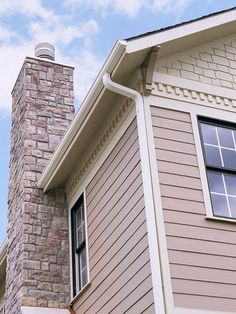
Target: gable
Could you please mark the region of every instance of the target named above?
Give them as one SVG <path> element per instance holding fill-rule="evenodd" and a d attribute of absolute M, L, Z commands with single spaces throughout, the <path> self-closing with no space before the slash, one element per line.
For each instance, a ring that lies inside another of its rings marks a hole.
<path fill-rule="evenodd" d="M 112 80 L 121 85 L 133 88 L 134 79 L 139 79 L 133 75 L 136 71 L 148 58 L 153 47 L 160 46 L 158 65 L 157 71 L 166 73 L 170 73 L 173 78 L 177 76 L 191 79 L 188 83 L 192 80 L 207 83 L 214 85 L 227 87 L 230 92 L 235 85 L 235 71 L 234 62 L 236 62 L 235 55 L 235 39 L 227 45 L 227 54 L 228 62 L 222 64 L 222 56 L 214 53 L 219 60 L 212 60 L 212 66 L 208 65 L 203 55 L 195 57 L 196 49 L 192 49 L 192 54 L 188 53 L 189 60 L 184 59 L 185 53 L 180 53 L 180 51 L 186 51 L 195 44 L 196 46 L 205 45 L 205 43 L 211 41 L 234 34 L 236 27 L 236 23 L 235 16 L 236 8 L 232 8 L 206 17 L 184 23 L 171 27 L 124 40 L 118 40 L 115 44 L 97 77 L 82 104 L 64 138 L 54 155 L 49 162 L 38 183 L 38 187 L 42 188 L 45 192 L 60 185 L 64 184 L 77 162 L 76 157 L 71 163 L 71 157 L 75 156 L 73 151 L 80 147 L 77 143 L 82 141 L 86 143 L 86 134 L 91 133 L 84 130 L 90 125 L 94 125 L 87 120 L 91 113 L 96 121 L 96 125 L 103 124 L 102 113 L 105 106 L 109 101 L 108 97 L 114 99 L 118 97 L 107 91 L 103 83 L 103 78 L 106 73 L 111 74 Z M 223 103 L 232 102 L 227 98 L 223 97 Z M 184 96 L 187 101 L 188 90 L 184 90 Z M 212 54 L 205 51 L 206 57 Z M 204 84 L 199 90 L 206 89 Z M 217 102 L 221 102 L 221 98 L 217 97 Z M 225 51 L 224 42 L 223 43 L 223 49 L 217 49 Z M 202 98 L 206 97 L 200 92 Z M 204 47 L 199 52 L 204 52 Z M 172 55 L 169 59 L 165 58 Z M 169 86 L 167 93 L 169 95 Z M 176 61 L 175 65 L 171 64 Z M 180 56 L 184 57 L 180 60 Z"/>
<path fill-rule="evenodd" d="M 217 40 L 218 41 L 213 41 L 203 45 L 195 47 L 189 50 L 173 55 L 167 58 L 158 59 L 156 64 L 155 71 L 191 80 L 218 86 L 234 89 L 236 89 L 236 33 L 235 35 Z"/>

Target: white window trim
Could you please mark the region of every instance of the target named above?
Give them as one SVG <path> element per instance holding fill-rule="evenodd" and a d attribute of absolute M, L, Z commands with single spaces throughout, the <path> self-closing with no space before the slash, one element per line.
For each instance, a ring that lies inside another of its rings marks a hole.
<path fill-rule="evenodd" d="M 213 213 L 210 196 L 209 188 L 207 178 L 205 163 L 203 155 L 202 145 L 200 135 L 198 124 L 198 117 L 196 113 L 191 113 L 192 126 L 193 130 L 194 139 L 195 143 L 196 153 L 197 156 L 199 169 L 202 186 L 203 197 L 205 205 L 206 213 L 206 217 L 211 219 L 215 218 L 213 215 Z"/>
<path fill-rule="evenodd" d="M 174 302 L 170 271 L 167 245 L 167 241 L 166 237 L 162 202 L 159 178 L 158 165 L 156 161 L 156 157 L 154 141 L 153 129 L 151 111 L 151 106 L 149 103 L 149 97 L 144 97 L 145 110 L 145 114 L 147 129 L 148 142 L 150 158 L 150 163 L 153 189 L 155 213 L 156 223 L 157 228 L 158 232 L 159 255 L 160 261 L 161 273 L 163 285 L 163 291 L 165 306 L 165 310 L 166 314 L 174 314 Z"/>
<path fill-rule="evenodd" d="M 190 112 L 191 116 L 193 132 L 194 136 L 196 151 L 198 161 L 200 176 L 202 184 L 202 189 L 203 195 L 206 211 L 206 219 L 209 220 L 222 221 L 227 222 L 236 223 L 236 220 L 231 218 L 221 217 L 217 217 L 213 215 L 213 210 L 211 202 L 209 187 L 207 179 L 207 175 L 205 163 L 203 155 L 203 150 L 200 135 L 199 125 L 198 127 L 199 120 L 198 116 L 199 116 L 203 117 L 203 115 Z M 215 119 L 219 119 L 219 123 L 221 121 L 234 122 L 232 118 L 231 120 L 222 119 L 222 116 L 218 117 L 210 115 L 205 117 L 214 117 Z"/>
<path fill-rule="evenodd" d="M 85 290 L 89 287 L 91 283 L 90 276 L 89 255 L 88 244 L 88 231 L 87 214 L 86 197 L 86 193 L 85 188 L 82 192 L 81 190 L 80 196 L 78 198 L 83 195 L 84 212 L 85 218 L 85 240 L 86 246 L 85 244 L 86 249 L 86 253 L 87 273 L 87 282 L 84 287 L 82 287 L 80 291 L 74 296 L 73 293 L 73 278 L 74 274 L 73 265 L 73 260 L 72 239 L 72 227 L 71 222 L 72 224 L 71 217 L 71 211 L 77 200 L 69 205 L 68 210 L 69 215 L 68 219 L 69 227 L 69 244 L 70 264 L 70 281 L 71 295 L 71 299 L 70 304 L 73 304 Z"/>

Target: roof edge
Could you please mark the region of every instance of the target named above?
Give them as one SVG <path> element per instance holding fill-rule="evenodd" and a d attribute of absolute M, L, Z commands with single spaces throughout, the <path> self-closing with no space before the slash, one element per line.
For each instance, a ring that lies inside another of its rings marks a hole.
<path fill-rule="evenodd" d="M 226 13 L 231 11 L 236 10 L 236 6 L 227 9 L 208 14 L 202 16 L 191 20 L 189 20 L 179 23 L 158 29 L 154 31 L 152 31 L 138 35 L 137 35 L 124 39 L 128 42 L 132 40 L 138 39 L 143 37 L 152 35 L 160 32 L 167 31 L 174 28 L 179 27 L 184 25 L 189 24 L 202 20 L 207 19 L 207 18 L 222 14 L 222 13 Z"/>
<path fill-rule="evenodd" d="M 49 186 L 53 179 L 55 171 L 56 171 L 65 157 L 64 155 L 74 139 L 78 131 L 82 126 L 85 119 L 87 115 L 97 98 L 104 88 L 102 81 L 103 76 L 105 72 L 111 73 L 114 69 L 120 59 L 125 54 L 126 48 L 126 41 L 117 41 L 95 80 L 92 86 L 88 92 L 68 130 L 67 130 L 60 143 L 49 162 L 41 176 L 38 182 L 38 187 L 43 189 L 44 193 L 49 190 Z"/>
<path fill-rule="evenodd" d="M 115 74 L 118 69 L 121 65 L 123 59 L 130 54 L 146 50 L 154 46 L 158 45 L 199 33 L 203 31 L 208 32 L 222 25 L 232 26 L 232 22 L 236 24 L 235 15 L 236 7 L 221 12 L 215 13 L 205 17 L 207 20 L 206 24 L 201 22 L 202 18 L 197 19 L 187 23 L 181 24 L 178 27 L 174 26 L 167 30 L 134 39 L 127 41 L 117 41 L 114 46 L 99 73 L 78 111 L 68 130 L 65 134 L 60 144 L 53 155 L 41 176 L 38 182 L 38 187 L 43 189 L 44 193 L 52 187 L 52 183 L 56 173 L 67 156 L 69 150 L 74 141 L 80 134 L 79 130 L 83 129 L 85 119 L 91 108 L 96 106 L 98 97 L 105 89 L 103 85 L 102 78 L 105 72 Z M 231 28 L 227 28 L 227 32 L 231 31 Z M 191 27 L 189 27 L 189 23 L 193 23 Z"/>
<path fill-rule="evenodd" d="M 127 39 L 127 53 L 130 53 L 154 46 L 158 44 L 159 45 L 175 40 L 199 33 L 203 31 L 208 31 L 221 26 L 225 24 L 236 23 L 235 17 L 236 13 L 236 7 L 219 12 L 214 13 L 197 19 L 185 22 L 155 31 L 151 32 L 138 36 Z M 203 18 L 206 22 L 202 23 Z"/>

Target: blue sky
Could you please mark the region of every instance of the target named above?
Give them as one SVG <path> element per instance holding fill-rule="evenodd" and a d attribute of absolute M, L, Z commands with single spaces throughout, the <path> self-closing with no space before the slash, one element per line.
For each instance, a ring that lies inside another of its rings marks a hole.
<path fill-rule="evenodd" d="M 74 65 L 76 69 L 75 74 L 75 92 L 77 107 L 81 102 L 114 43 L 118 39 L 122 39 L 202 16 L 211 13 L 236 6 L 236 0 L 207 0 L 203 1 L 197 0 L 20 0 L 0 0 L 0 65 L 1 73 L 0 96 L 0 206 L 0 245 L 6 236 L 7 212 L 8 167 L 11 118 L 11 91 L 25 56 L 33 56 L 34 45 L 43 41 L 51 42 L 56 48 L 56 61 L 64 63 Z"/>

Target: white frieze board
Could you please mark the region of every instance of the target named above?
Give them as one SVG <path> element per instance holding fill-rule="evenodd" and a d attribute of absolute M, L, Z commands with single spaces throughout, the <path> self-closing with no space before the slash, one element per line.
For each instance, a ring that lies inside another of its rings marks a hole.
<path fill-rule="evenodd" d="M 98 157 L 103 150 L 107 143 L 109 142 L 113 135 L 119 127 L 120 124 L 122 120 L 126 115 L 134 102 L 130 99 L 125 99 L 125 100 L 115 116 L 114 117 L 109 124 L 95 147 L 89 155 L 87 159 L 84 163 L 82 167 L 83 168 L 78 169 L 73 176 L 69 181 L 66 186 L 66 192 L 69 197 L 73 194 L 75 189 L 76 189 Z"/>
<path fill-rule="evenodd" d="M 166 74 L 155 72 L 154 74 L 154 78 L 152 94 L 167 98 L 176 99 L 185 102 L 222 109 L 235 112 L 236 110 L 236 90 L 231 89 L 213 85 L 206 84 L 195 81 L 173 76 Z"/>

